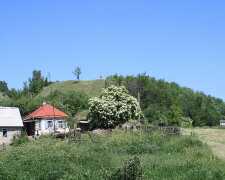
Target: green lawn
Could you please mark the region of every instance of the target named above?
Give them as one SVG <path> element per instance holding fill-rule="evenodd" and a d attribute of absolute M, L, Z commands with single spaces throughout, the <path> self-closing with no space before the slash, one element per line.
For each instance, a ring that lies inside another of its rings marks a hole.
<path fill-rule="evenodd" d="M 225 161 L 214 156 L 209 147 L 193 136 L 171 136 L 154 132 L 147 131 L 135 132 L 116 130 L 111 133 L 106 133 L 98 134 L 90 133 L 94 142 L 92 142 L 87 134 L 82 134 L 82 143 L 75 143 L 71 138 L 64 141 L 53 139 L 49 136 L 40 138 L 39 140 L 23 144 L 17 147 L 9 147 L 0 150 L 0 179 L 44 179 L 76 179 L 81 180 L 88 179 L 92 180 L 111 179 L 115 179 L 125 172 L 124 169 L 132 174 L 133 178 L 136 171 L 142 174 L 142 179 L 204 179 L 215 179 L 217 180 L 225 178 Z M 135 166 L 140 160 L 140 166 Z"/>

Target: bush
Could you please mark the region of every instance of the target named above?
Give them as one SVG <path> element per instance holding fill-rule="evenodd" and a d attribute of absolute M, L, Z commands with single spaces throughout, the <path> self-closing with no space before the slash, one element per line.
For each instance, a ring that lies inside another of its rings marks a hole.
<path fill-rule="evenodd" d="M 108 180 L 138 180 L 142 178 L 142 173 L 143 173 L 139 157 L 135 156 L 127 161 L 123 166 L 115 170 L 114 171 L 114 172 L 107 177 L 105 178 Z"/>
<path fill-rule="evenodd" d="M 15 136 L 10 145 L 13 146 L 18 146 L 22 144 L 30 142 L 29 141 L 29 139 L 26 133 L 25 132 L 21 132 L 21 134 L 17 136 Z"/>
<path fill-rule="evenodd" d="M 88 119 L 90 119 L 90 123 L 93 128 L 102 128 L 106 129 L 110 128 L 114 128 L 119 125 L 123 124 L 129 120 L 132 119 L 138 119 L 140 116 L 141 120 L 144 117 L 140 108 L 140 106 L 136 98 L 135 98 L 127 93 L 129 92 L 123 86 L 119 87 L 114 86 L 110 86 L 109 88 L 103 89 L 99 98 L 94 98 L 89 100 L 89 106 L 90 106 L 89 110 Z"/>

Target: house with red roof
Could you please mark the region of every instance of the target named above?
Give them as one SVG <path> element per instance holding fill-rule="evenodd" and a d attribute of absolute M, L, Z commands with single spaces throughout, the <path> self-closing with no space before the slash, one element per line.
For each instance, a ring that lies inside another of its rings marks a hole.
<path fill-rule="evenodd" d="M 43 105 L 33 112 L 24 118 L 23 121 L 25 130 L 29 136 L 38 135 L 49 134 L 55 132 L 65 132 L 65 133 L 69 131 L 65 118 L 69 116 L 65 113 L 61 111 L 53 106 L 49 104 L 43 103 Z"/>

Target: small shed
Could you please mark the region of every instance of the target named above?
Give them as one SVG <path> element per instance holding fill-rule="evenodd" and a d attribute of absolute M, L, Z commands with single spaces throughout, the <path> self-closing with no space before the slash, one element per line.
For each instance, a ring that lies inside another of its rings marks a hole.
<path fill-rule="evenodd" d="M 220 126 L 225 126 L 225 120 L 221 120 L 220 122 Z"/>
<path fill-rule="evenodd" d="M 84 120 L 79 120 L 77 123 L 77 128 L 79 128 L 83 131 L 87 131 L 90 130 L 90 125 L 89 120 L 88 122 L 85 118 Z"/>
<path fill-rule="evenodd" d="M 0 107 L 0 145 L 5 144 L 9 144 L 12 139 L 18 134 L 20 134 L 23 129 L 23 125 L 21 115 L 19 109 L 20 108 L 14 107 Z"/>
<path fill-rule="evenodd" d="M 48 134 L 55 132 L 59 132 L 64 133 L 69 132 L 69 130 L 67 124 L 64 118 L 70 116 L 61 111 L 53 106 L 49 104 L 43 103 L 43 105 L 33 112 L 24 118 L 23 121 L 25 129 L 25 130 L 29 136 L 39 135 Z"/>

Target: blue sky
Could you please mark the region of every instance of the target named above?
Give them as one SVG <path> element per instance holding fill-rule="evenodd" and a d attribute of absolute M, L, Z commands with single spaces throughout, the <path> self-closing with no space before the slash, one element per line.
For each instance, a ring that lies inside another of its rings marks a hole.
<path fill-rule="evenodd" d="M 82 67 L 81 79 L 85 80 L 98 79 L 101 72 L 104 77 L 116 73 L 124 75 L 134 75 L 144 72 L 153 77 L 162 78 L 170 82 L 176 82 L 183 86 L 189 87 L 223 99 L 225 100 L 225 13 L 225 1 L 221 0 L 210 1 L 206 0 L 154 0 L 113 0 L 109 1 L 87 0 L 78 1 L 74 0 L 40 0 L 36 1 L 22 0 L 18 1 L 0 0 L 0 7 L 0 80 L 5 80 L 10 88 L 22 88 L 23 83 L 30 77 L 34 69 L 41 70 L 45 76 L 51 73 L 51 80 L 70 80 L 74 78 L 72 72 L 75 66 Z"/>

